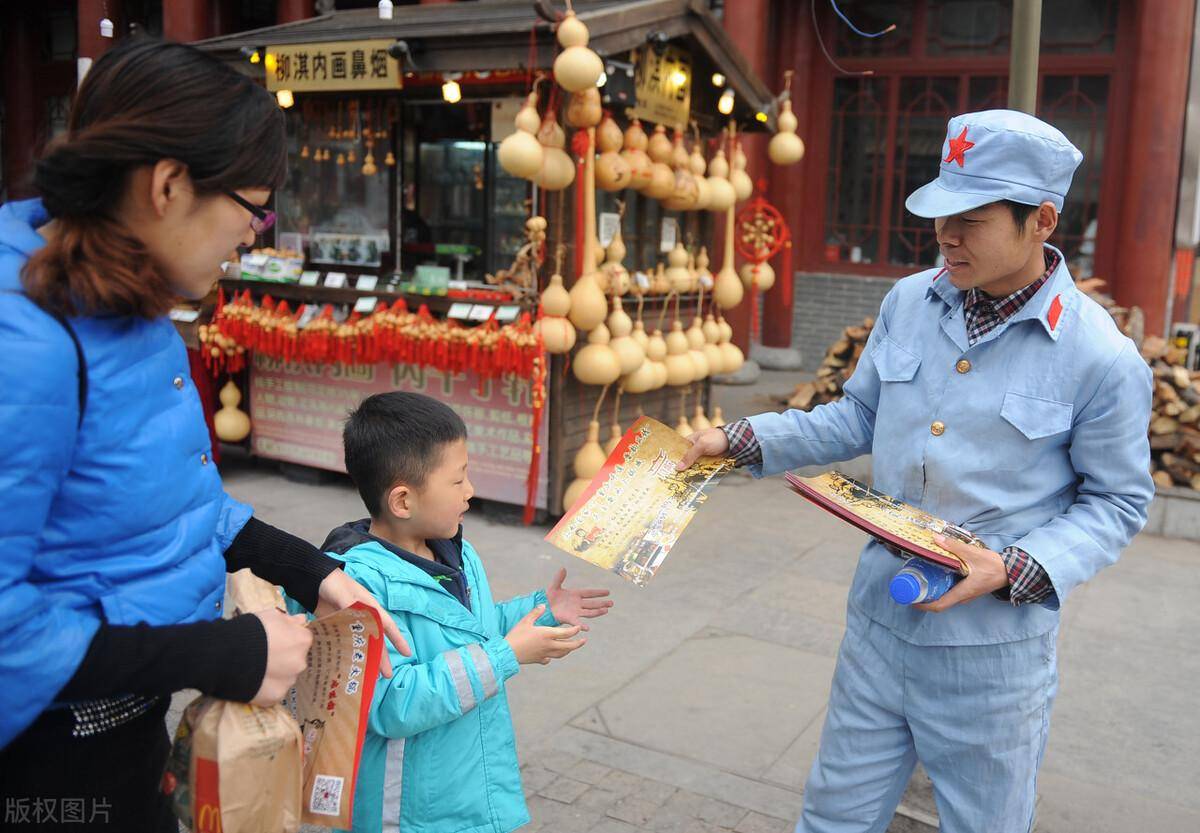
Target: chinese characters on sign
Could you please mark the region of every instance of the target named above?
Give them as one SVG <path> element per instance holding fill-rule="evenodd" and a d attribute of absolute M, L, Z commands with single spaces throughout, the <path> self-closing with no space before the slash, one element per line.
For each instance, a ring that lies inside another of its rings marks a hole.
<path fill-rule="evenodd" d="M 424 393 L 449 404 L 467 423 L 470 476 L 478 497 L 521 505 L 525 504 L 527 479 L 532 453 L 532 421 L 531 386 L 528 380 L 511 377 L 481 381 L 473 375 L 459 374 L 445 375 L 435 370 L 406 365 L 381 364 L 368 366 L 288 364 L 257 353 L 252 365 L 250 411 L 254 424 L 252 439 L 254 453 L 263 457 L 345 472 L 341 433 L 345 418 L 367 395 L 396 390 Z M 537 507 L 546 508 L 547 455 L 541 455 Z M 548 447 L 548 420 L 542 420 L 540 441 L 543 449 Z"/>
<path fill-rule="evenodd" d="M 692 81 L 692 67 L 690 53 L 675 46 L 667 46 L 660 51 L 650 47 L 643 48 L 637 52 L 635 75 L 636 105 L 632 112 L 638 118 L 668 127 L 687 127 L 690 115 L 690 100 Z"/>
<path fill-rule="evenodd" d="M 403 75 L 399 62 L 387 54 L 387 48 L 394 42 L 389 39 L 376 40 L 269 46 L 266 53 L 274 59 L 264 62 L 267 88 L 272 91 L 288 89 L 294 92 L 351 90 L 400 89 L 403 85 Z"/>

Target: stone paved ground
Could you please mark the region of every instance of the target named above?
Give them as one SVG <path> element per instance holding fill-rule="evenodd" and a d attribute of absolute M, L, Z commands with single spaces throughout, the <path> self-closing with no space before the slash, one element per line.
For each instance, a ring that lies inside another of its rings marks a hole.
<path fill-rule="evenodd" d="M 482 554 L 498 599 L 543 586 L 560 566 L 568 567 L 568 583 L 608 587 L 617 604 L 612 615 L 596 623 L 587 647 L 550 668 L 525 668 L 508 686 L 535 830 L 550 833 L 656 831 L 753 833 L 790 830 L 799 814 L 804 780 L 815 754 L 837 648 L 843 630 L 846 593 L 864 537 L 799 500 L 779 482 L 734 475 L 721 484 L 650 586 L 643 590 L 557 551 L 541 541 L 546 529 L 519 526 L 511 512 L 484 505 L 467 516 L 466 533 Z M 1040 833 L 1194 833 L 1200 830 L 1200 714 L 1194 693 L 1200 689 L 1200 544 L 1143 535 L 1116 564 L 1067 600 L 1060 639 L 1060 692 L 1054 707 L 1048 751 L 1039 780 Z M 344 477 L 306 486 L 283 479 L 274 467 L 231 458 L 222 467 L 230 493 L 253 504 L 264 519 L 319 543 L 331 527 L 363 513 L 356 494 Z M 770 395 L 791 389 L 793 376 L 766 373 L 758 387 L 716 389 L 728 419 L 773 407 Z M 936 811 L 929 782 L 917 773 L 890 833 L 936 830 Z"/>

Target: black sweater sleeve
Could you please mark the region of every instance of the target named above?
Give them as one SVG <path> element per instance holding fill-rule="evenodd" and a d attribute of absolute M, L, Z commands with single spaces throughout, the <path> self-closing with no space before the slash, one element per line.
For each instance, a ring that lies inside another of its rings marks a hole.
<path fill-rule="evenodd" d="M 282 587 L 287 594 L 298 601 L 309 611 L 313 611 L 317 604 L 319 586 L 328 575 L 341 566 L 341 562 L 328 556 L 304 540 L 251 517 L 225 553 L 227 569 L 230 573 L 248 567 L 256 576 Z"/>
<path fill-rule="evenodd" d="M 244 615 L 230 619 L 169 626 L 123 626 L 102 624 L 92 641 L 82 663 L 57 698 L 65 701 L 94 699 L 125 694 L 169 694 L 182 689 L 194 688 L 212 696 L 240 702 L 249 702 L 261 686 L 267 663 L 267 636 L 261 622 L 256 616 Z"/>

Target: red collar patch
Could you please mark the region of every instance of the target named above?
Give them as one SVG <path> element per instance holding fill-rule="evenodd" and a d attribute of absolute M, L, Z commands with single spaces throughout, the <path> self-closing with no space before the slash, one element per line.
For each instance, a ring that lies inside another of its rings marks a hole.
<path fill-rule="evenodd" d="M 949 152 L 947 156 L 943 161 L 946 163 L 957 162 L 960 167 L 965 167 L 965 152 L 975 146 L 976 144 L 966 139 L 968 127 L 964 126 L 959 136 L 949 138 Z"/>
<path fill-rule="evenodd" d="M 1059 321 L 1061 313 L 1063 309 L 1063 305 L 1061 301 L 1061 295 L 1056 295 L 1051 304 L 1046 319 L 1051 331 L 1055 330 Z"/>

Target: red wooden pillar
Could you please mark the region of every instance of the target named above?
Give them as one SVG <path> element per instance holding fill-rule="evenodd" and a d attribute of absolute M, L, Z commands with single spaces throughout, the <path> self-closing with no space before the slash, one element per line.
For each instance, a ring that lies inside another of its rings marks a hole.
<path fill-rule="evenodd" d="M 800 262 L 800 239 L 802 214 L 806 203 L 812 211 L 812 196 L 806 189 L 810 158 L 807 152 L 813 141 L 807 91 L 810 80 L 809 69 L 814 47 L 811 27 L 807 25 L 806 3 L 786 3 L 774 28 L 779 37 L 775 76 L 764 79 L 773 92 L 782 88 L 784 70 L 794 71 L 791 96 L 792 109 L 799 122 L 797 132 L 806 146 L 806 154 L 798 163 L 782 168 L 773 166 L 769 174 L 768 199 L 781 211 L 792 237 L 791 261 L 793 274 L 783 275 L 784 258 L 782 254 L 773 261 L 777 274 L 775 286 L 764 296 L 762 343 L 768 347 L 792 347 L 792 329 L 794 317 L 795 274 Z"/>
<path fill-rule="evenodd" d="M 205 39 L 210 35 L 209 26 L 211 18 L 210 0 L 170 0 L 170 2 L 164 2 L 162 7 L 163 21 L 163 35 L 166 40 L 186 43 Z"/>
<path fill-rule="evenodd" d="M 279 24 L 295 22 L 310 18 L 315 15 L 315 5 L 314 0 L 277 0 L 277 20 Z"/>
<path fill-rule="evenodd" d="M 3 148 L 4 178 L 8 199 L 20 199 L 32 195 L 31 178 L 37 134 L 36 126 L 41 123 L 44 111 L 38 98 L 31 74 L 41 63 L 38 46 L 40 42 L 34 19 L 35 10 L 24 4 L 6 4 L 4 20 L 4 115 Z"/>
<path fill-rule="evenodd" d="M 1123 305 L 1138 305 L 1144 310 L 1146 332 L 1156 334 L 1164 331 L 1167 300 L 1172 289 L 1170 280 L 1188 80 L 1188 73 L 1180 69 L 1189 66 L 1195 4 L 1163 0 L 1147 0 L 1136 5 L 1136 23 L 1131 34 L 1134 40 L 1130 73 L 1132 92 L 1123 122 L 1128 128 L 1124 165 L 1117 193 L 1122 194 L 1119 227 L 1101 232 L 1118 236 L 1110 282 L 1115 299 Z"/>
<path fill-rule="evenodd" d="M 726 0 L 723 19 L 724 27 L 751 68 L 761 78 L 770 78 L 769 43 L 768 33 L 771 17 L 769 0 Z M 767 176 L 766 135 L 759 133 L 742 135 L 742 146 L 748 160 L 747 172 L 754 181 Z M 753 302 L 748 291 L 745 298 L 735 309 L 726 312 L 726 317 L 734 330 L 734 341 L 746 352 L 749 348 Z M 719 240 L 724 240 L 724 222 L 715 224 L 720 234 Z"/>

